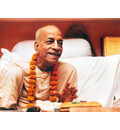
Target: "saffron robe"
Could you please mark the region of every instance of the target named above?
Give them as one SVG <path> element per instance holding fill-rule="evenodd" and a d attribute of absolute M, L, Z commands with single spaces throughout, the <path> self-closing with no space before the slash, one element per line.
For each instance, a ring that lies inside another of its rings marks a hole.
<path fill-rule="evenodd" d="M 29 102 L 27 99 L 28 94 L 29 78 L 29 73 L 30 69 L 29 64 L 30 60 L 25 60 L 21 59 L 21 60 L 14 61 L 14 62 L 7 65 L 2 71 L 0 75 L 0 107 L 13 108 L 15 108 L 19 110 L 26 111 L 26 106 Z M 68 87 L 73 87 L 71 86 L 77 87 L 77 72 L 74 66 L 70 64 L 60 61 L 58 61 L 58 83 L 57 90 L 60 94 L 62 92 L 68 82 L 70 83 L 70 86 Z M 50 88 L 50 79 L 51 71 L 41 71 L 37 66 L 36 69 L 36 79 L 35 98 L 36 100 L 40 100 L 44 101 L 49 100 L 49 96 L 50 96 L 49 92 Z M 59 99 L 56 99 L 56 103 L 58 100 Z"/>

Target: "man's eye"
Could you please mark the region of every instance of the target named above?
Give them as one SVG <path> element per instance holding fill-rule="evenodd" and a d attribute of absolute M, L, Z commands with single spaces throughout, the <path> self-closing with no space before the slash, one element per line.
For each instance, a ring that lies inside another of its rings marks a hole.
<path fill-rule="evenodd" d="M 62 42 L 58 42 L 58 44 L 62 46 L 64 44 Z"/>
<path fill-rule="evenodd" d="M 46 43 L 52 43 L 54 41 L 46 41 Z"/>

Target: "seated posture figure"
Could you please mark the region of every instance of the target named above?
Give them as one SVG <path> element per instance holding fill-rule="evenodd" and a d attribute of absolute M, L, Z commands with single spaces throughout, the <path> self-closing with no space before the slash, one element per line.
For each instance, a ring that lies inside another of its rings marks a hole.
<path fill-rule="evenodd" d="M 41 28 L 36 32 L 36 40 L 34 44 L 34 47 L 36 51 L 36 54 L 33 54 L 32 58 L 30 60 L 28 59 L 24 59 L 17 60 L 12 63 L 9 63 L 2 71 L 0 75 L 0 107 L 7 109 L 16 109 L 21 110 L 26 112 L 27 108 L 32 107 L 32 108 L 36 107 L 36 100 L 40 100 L 44 101 L 49 100 L 53 102 L 61 101 L 59 102 L 71 101 L 76 98 L 77 98 L 76 91 L 77 93 L 77 76 L 76 69 L 71 65 L 58 60 L 60 57 L 62 53 L 63 49 L 62 47 L 63 43 L 61 31 L 55 26 L 53 25 L 49 25 Z"/>

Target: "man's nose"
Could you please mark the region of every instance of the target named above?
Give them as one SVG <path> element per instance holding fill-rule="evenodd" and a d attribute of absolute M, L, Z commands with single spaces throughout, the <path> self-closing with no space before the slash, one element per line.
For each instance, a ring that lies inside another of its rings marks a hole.
<path fill-rule="evenodd" d="M 57 41 L 54 41 L 53 46 L 52 45 L 53 49 L 58 50 L 59 50 L 59 47 Z"/>

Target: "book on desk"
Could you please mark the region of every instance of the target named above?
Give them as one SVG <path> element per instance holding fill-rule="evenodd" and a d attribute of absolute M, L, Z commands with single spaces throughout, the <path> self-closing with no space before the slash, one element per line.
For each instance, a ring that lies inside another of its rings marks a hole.
<path fill-rule="evenodd" d="M 100 103 L 96 102 L 86 102 L 80 101 L 76 103 L 74 102 L 65 102 L 60 105 L 60 111 L 63 112 L 61 111 L 65 112 L 69 111 L 69 108 L 75 107 L 73 108 L 82 107 L 102 107 L 102 105 Z"/>

